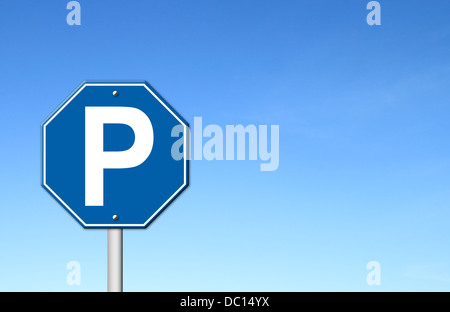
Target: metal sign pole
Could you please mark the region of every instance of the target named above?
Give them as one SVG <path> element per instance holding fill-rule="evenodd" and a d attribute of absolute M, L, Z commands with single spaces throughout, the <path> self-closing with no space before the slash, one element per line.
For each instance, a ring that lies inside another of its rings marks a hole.
<path fill-rule="evenodd" d="M 107 249 L 108 257 L 107 255 L 108 269 L 107 275 L 108 283 L 108 292 L 123 292 L 123 229 L 108 229 Z"/>

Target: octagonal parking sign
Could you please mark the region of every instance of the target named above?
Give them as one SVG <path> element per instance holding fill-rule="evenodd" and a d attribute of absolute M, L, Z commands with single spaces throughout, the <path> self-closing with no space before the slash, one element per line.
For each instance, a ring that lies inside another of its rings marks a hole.
<path fill-rule="evenodd" d="M 146 228 L 188 185 L 188 161 L 186 155 L 188 148 L 188 123 L 146 82 L 83 82 L 42 125 L 42 185 L 84 228 Z"/>

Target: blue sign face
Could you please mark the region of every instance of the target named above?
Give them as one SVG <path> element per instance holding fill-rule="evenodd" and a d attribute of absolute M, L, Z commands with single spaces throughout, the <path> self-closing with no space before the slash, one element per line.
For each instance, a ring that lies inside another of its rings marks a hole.
<path fill-rule="evenodd" d="M 84 228 L 146 228 L 188 185 L 188 161 L 186 155 L 188 148 L 188 123 L 146 82 L 84 82 L 42 125 L 42 185 Z"/>

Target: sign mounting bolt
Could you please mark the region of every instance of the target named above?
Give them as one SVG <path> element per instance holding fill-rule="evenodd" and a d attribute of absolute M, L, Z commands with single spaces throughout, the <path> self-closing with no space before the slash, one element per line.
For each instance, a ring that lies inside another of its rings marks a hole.
<path fill-rule="evenodd" d="M 117 97 L 119 95 L 118 91 L 113 91 L 113 96 Z"/>
<path fill-rule="evenodd" d="M 114 221 L 117 221 L 119 219 L 118 215 L 113 215 L 113 217 L 112 217 Z"/>

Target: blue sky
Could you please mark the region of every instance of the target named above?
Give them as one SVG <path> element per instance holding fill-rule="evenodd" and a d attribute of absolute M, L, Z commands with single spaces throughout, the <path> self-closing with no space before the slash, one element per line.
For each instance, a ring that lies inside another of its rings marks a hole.
<path fill-rule="evenodd" d="M 448 132 L 450 63 L 449 1 L 380 1 L 382 26 L 367 26 L 366 0 L 306 1 L 81 1 L 81 26 L 66 25 L 66 1 L 0 2 L 0 106 L 2 135 L 0 217 L 0 291 L 106 291 L 106 230 L 85 230 L 40 187 L 40 123 L 84 80 L 147 80 L 191 125 L 195 116 L 202 116 L 204 124 L 280 125 L 280 167 L 275 172 L 260 172 L 259 161 L 191 161 L 190 187 L 146 230 L 124 230 L 124 291 L 417 291 L 450 290 L 450 254 L 448 246 L 450 235 L 450 149 L 447 143 Z M 66 284 L 67 262 L 76 261 L 81 264 L 81 286 L 70 286 Z M 368 286 L 366 264 L 373 260 L 380 262 L 382 286 Z"/>

